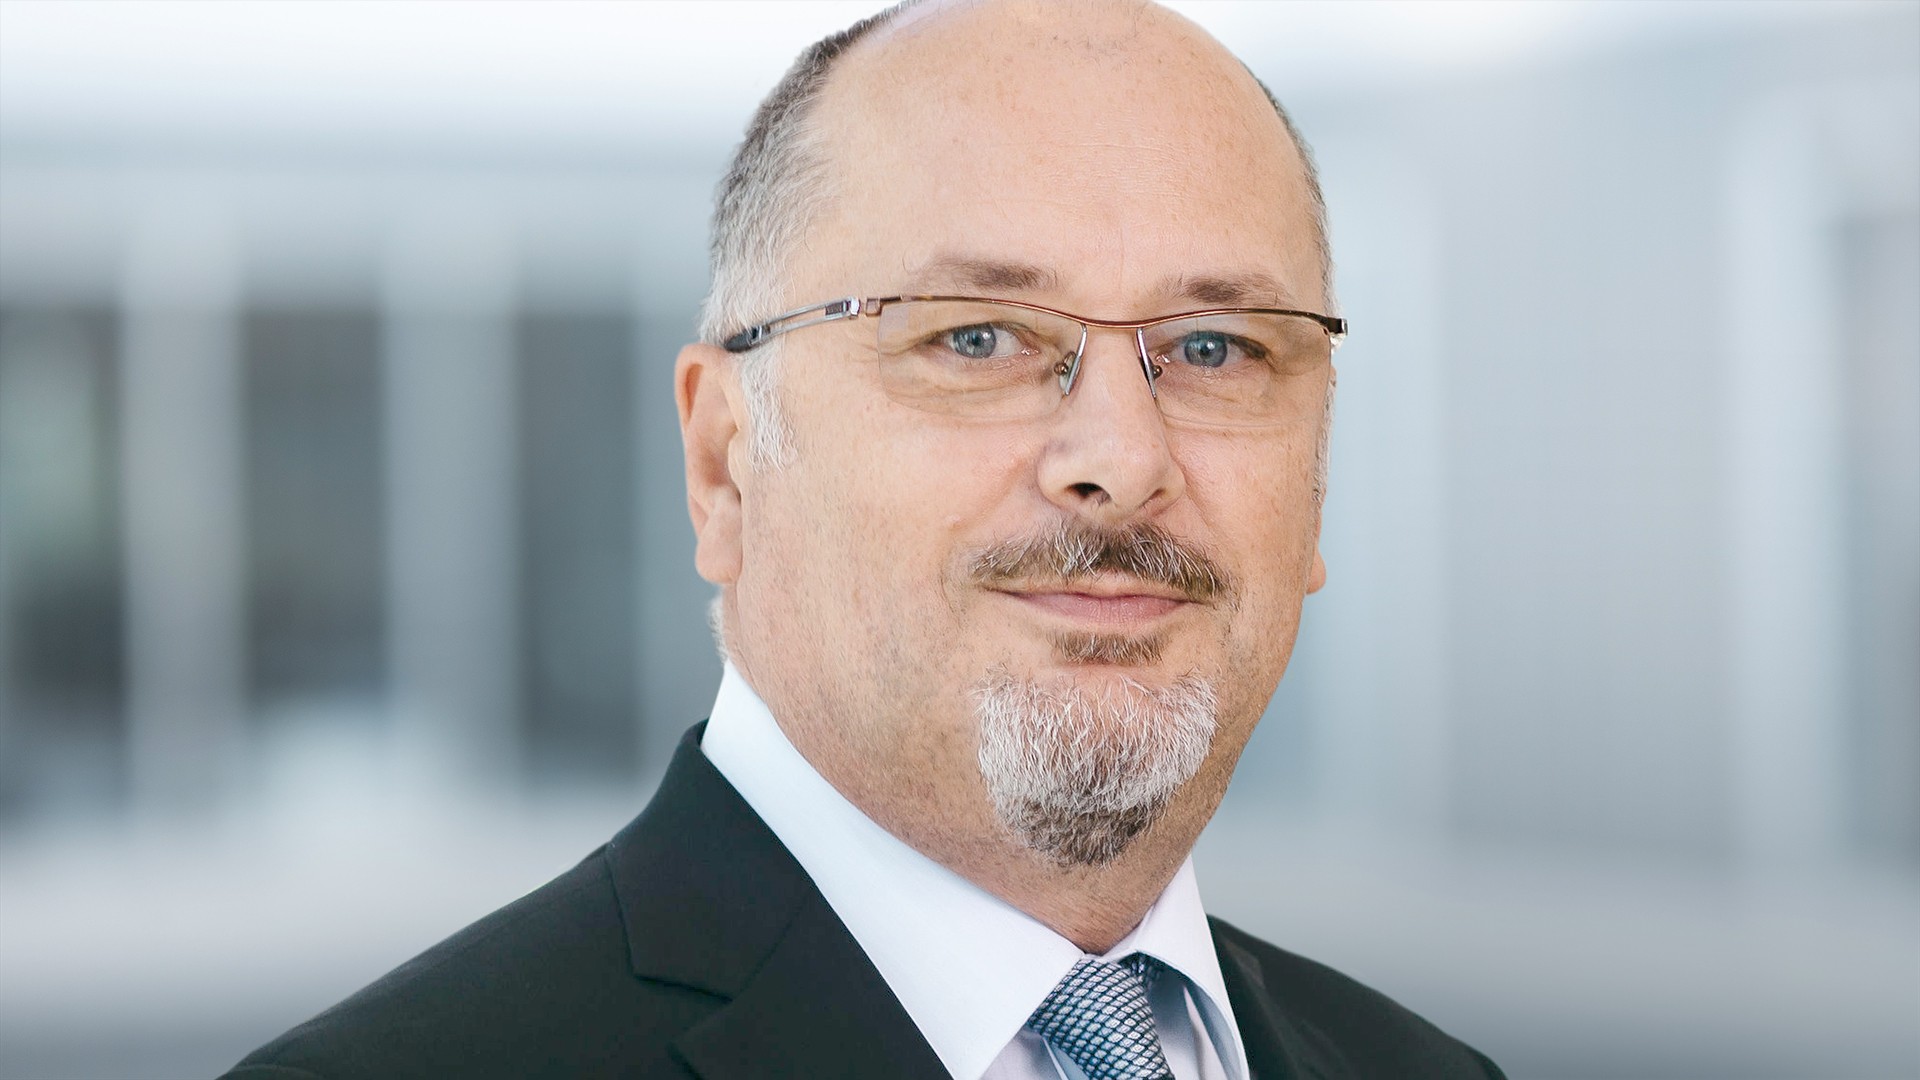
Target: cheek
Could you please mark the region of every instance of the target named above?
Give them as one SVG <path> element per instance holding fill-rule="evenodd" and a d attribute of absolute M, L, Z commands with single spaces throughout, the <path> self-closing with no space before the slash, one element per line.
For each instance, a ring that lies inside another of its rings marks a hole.
<path fill-rule="evenodd" d="M 1278 650 L 1282 656 L 1291 640 L 1314 557 L 1320 516 L 1312 494 L 1313 451 L 1300 451 L 1290 444 L 1263 454 L 1229 453 L 1192 456 L 1185 464 L 1189 496 L 1201 518 L 1204 540 L 1240 586 L 1240 607 L 1230 628 L 1236 653 L 1266 655 Z"/>
<path fill-rule="evenodd" d="M 1258 558 L 1243 571 L 1251 576 L 1243 584 L 1251 585 L 1274 575 L 1273 559 L 1299 554 L 1303 546 L 1310 548 L 1318 527 L 1319 509 L 1313 494 L 1315 459 L 1312 447 L 1300 448 L 1291 441 L 1259 453 L 1240 452 L 1194 453 L 1183 456 L 1182 465 L 1189 493 L 1203 520 L 1211 541 L 1231 563 Z"/>
<path fill-rule="evenodd" d="M 993 626 L 980 623 L 979 598 L 966 583 L 967 555 L 980 547 L 1031 531 L 1047 512 L 1034 493 L 1035 444 L 1021 433 L 928 421 L 914 415 L 911 426 L 888 442 L 889 456 L 863 472 L 846 496 L 860 506 L 850 525 L 872 561 L 876 606 L 885 606 L 902 624 L 898 640 L 915 640 L 927 650 L 911 662 L 937 679 L 974 678 L 971 667 L 980 661 L 973 648 Z"/>
<path fill-rule="evenodd" d="M 878 452 L 862 464 L 856 482 L 877 501 L 951 530 L 962 530 L 991 512 L 1002 509 L 1015 493 L 1033 486 L 1044 428 L 1019 429 L 998 425 L 971 425 L 901 409 L 894 418 L 896 427 Z"/>
<path fill-rule="evenodd" d="M 919 603 L 942 585 L 957 549 L 977 530 L 980 519 L 1001 502 L 1009 478 L 1016 475 L 1017 452 L 1003 440 L 985 440 L 976 433 L 945 428 L 910 414 L 885 417 L 893 422 L 858 440 L 856 453 L 837 448 L 816 470 L 819 494 L 814 511 L 823 533 L 822 540 L 838 553 L 850 580 L 845 583 L 865 601 L 876 604 L 905 603 L 902 593 L 917 593 Z"/>

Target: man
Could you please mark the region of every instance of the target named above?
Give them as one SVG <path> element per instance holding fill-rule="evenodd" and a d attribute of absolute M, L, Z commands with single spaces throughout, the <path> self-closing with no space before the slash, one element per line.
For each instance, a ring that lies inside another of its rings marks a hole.
<path fill-rule="evenodd" d="M 815 46 L 761 108 L 719 194 L 704 342 L 683 350 L 675 374 L 699 573 L 719 587 L 714 623 L 730 663 L 709 723 L 689 734 L 651 806 L 600 853 L 250 1057 L 233 1076 L 565 1076 L 1107 1078 L 1490 1077 L 1494 1065 L 1372 990 L 1204 917 L 1187 857 L 1286 665 L 1304 596 L 1324 580 L 1317 544 L 1338 319 L 1331 316 L 1321 202 L 1304 147 L 1247 69 L 1186 21 L 1143 3 L 1005 0 L 896 8 Z"/>

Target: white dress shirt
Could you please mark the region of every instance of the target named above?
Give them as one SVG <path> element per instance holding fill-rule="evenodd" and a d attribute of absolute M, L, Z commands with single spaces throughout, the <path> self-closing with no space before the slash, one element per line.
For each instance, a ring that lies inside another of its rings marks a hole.
<path fill-rule="evenodd" d="M 1078 1068 L 1025 1026 L 1026 1019 L 1085 953 L 1053 930 L 918 852 L 874 823 L 822 778 L 792 745 L 753 688 L 728 664 L 701 744 L 702 750 L 804 868 L 955 1080 L 1085 1080 Z M 1179 975 L 1154 981 L 1151 1007 L 1168 1062 L 1177 1080 L 1247 1080 L 1247 1065 L 1189 859 L 1136 927 L 1102 958 L 1115 961 L 1136 952 L 1151 956 Z"/>

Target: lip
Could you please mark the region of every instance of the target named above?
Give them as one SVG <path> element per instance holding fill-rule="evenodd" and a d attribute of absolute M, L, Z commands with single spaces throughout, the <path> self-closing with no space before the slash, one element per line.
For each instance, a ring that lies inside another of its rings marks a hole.
<path fill-rule="evenodd" d="M 1091 583 L 1067 588 L 1011 589 L 995 590 L 1032 608 L 1065 620 L 1112 630 L 1142 629 L 1145 625 L 1160 621 L 1193 603 L 1180 594 L 1143 585 L 1125 585 L 1105 586 Z"/>

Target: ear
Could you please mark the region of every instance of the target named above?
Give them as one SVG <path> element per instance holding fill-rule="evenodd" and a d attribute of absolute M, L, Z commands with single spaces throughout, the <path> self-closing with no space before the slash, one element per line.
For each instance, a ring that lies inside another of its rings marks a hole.
<path fill-rule="evenodd" d="M 1319 591 L 1326 583 L 1326 566 L 1323 557 L 1316 543 L 1311 571 L 1307 583 L 1306 592 L 1310 594 Z"/>
<path fill-rule="evenodd" d="M 682 434 L 690 515 L 696 536 L 696 570 L 706 581 L 723 586 L 733 584 L 740 575 L 743 556 L 741 493 L 732 470 L 730 449 L 745 428 L 737 390 L 730 370 L 731 356 L 716 346 L 696 343 L 682 348 L 675 367 L 675 395 Z"/>

